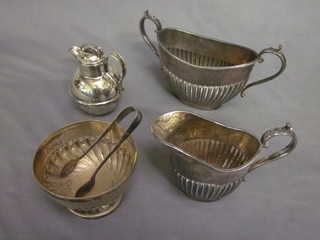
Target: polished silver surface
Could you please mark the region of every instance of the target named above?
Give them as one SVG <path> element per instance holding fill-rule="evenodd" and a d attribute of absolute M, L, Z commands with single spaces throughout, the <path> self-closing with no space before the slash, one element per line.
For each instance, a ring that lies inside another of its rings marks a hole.
<path fill-rule="evenodd" d="M 180 111 L 174 111 L 162 115 L 156 119 L 152 125 L 151 130 L 154 136 L 161 142 L 169 147 L 171 154 L 171 163 L 174 175 L 178 185 L 185 194 L 193 199 L 201 201 L 215 201 L 227 195 L 237 188 L 249 172 L 265 164 L 288 155 L 295 147 L 297 143 L 297 138 L 290 124 L 287 123 L 283 128 L 276 128 L 265 132 L 260 140 L 252 134 L 246 131 L 231 127 L 209 120 L 188 112 Z M 284 148 L 259 160 L 256 159 L 262 147 L 267 147 L 269 139 L 276 136 L 289 136 L 291 139 L 290 143 Z"/>
<path fill-rule="evenodd" d="M 196 108 L 209 110 L 218 108 L 224 103 L 228 101 L 240 93 L 244 97 L 244 91 L 249 87 L 269 81 L 280 75 L 284 70 L 286 66 L 286 59 L 282 51 L 282 45 L 277 49 L 271 47 L 264 49 L 258 53 L 249 48 L 188 32 L 183 30 L 172 28 L 163 28 L 160 22 L 156 17 L 152 16 L 146 11 L 140 21 L 140 32 L 144 40 L 160 60 L 160 64 L 166 79 L 177 98 L 182 102 Z M 270 53 L 278 57 L 281 62 L 281 66 L 278 72 L 264 79 L 247 84 L 251 72 L 256 62 L 263 62 L 262 54 Z M 154 45 L 146 33 L 145 28 L 145 20 L 151 20 L 156 26 L 156 31 L 159 46 L 158 48 Z"/>
<path fill-rule="evenodd" d="M 137 160 L 137 153 L 135 144 L 132 135 L 128 136 L 122 127 L 118 125 L 118 131 L 110 131 L 98 142 L 96 142 L 97 137 L 111 124 L 110 122 L 94 121 L 84 121 L 71 124 L 60 129 L 51 134 L 39 147 L 35 154 L 33 166 L 34 175 L 41 186 L 51 198 L 67 208 L 74 214 L 83 218 L 90 219 L 100 218 L 109 214 L 117 208 L 120 204 L 135 168 Z M 100 164 L 101 168 L 96 176 L 93 188 L 84 197 L 74 197 L 77 191 L 92 175 Z M 72 159 L 85 153 L 94 143 L 95 147 L 80 160 L 73 171 L 65 177 L 60 176 L 62 168 Z M 125 134 L 128 138 L 119 146 L 106 163 L 101 166 L 106 157 L 114 148 L 120 135 Z"/>
<path fill-rule="evenodd" d="M 91 43 L 85 44 L 80 47 L 76 46 L 70 47 L 69 52 L 79 61 L 79 66 L 74 74 L 70 89 L 70 94 L 80 108 L 89 113 L 99 115 L 108 113 L 112 111 L 116 108 L 120 97 L 123 91 L 122 81 L 126 74 L 126 65 L 121 55 L 116 52 L 108 55 L 97 45 Z M 112 58 L 119 64 L 110 64 L 110 58 Z M 120 70 L 118 69 L 120 65 Z"/>

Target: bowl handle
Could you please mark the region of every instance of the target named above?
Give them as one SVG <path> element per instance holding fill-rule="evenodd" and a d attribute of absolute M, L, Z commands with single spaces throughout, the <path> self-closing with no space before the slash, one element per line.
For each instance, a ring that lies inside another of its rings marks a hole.
<path fill-rule="evenodd" d="M 159 51 L 151 41 L 147 34 L 146 33 L 145 28 L 145 24 L 144 23 L 146 19 L 148 19 L 152 21 L 156 26 L 156 28 L 155 32 L 158 33 L 162 28 L 160 21 L 155 17 L 150 15 L 147 9 L 144 13 L 144 14 L 139 23 L 140 28 L 140 32 L 144 40 L 149 46 L 152 50 L 157 56 L 159 58 L 160 56 Z"/>
<path fill-rule="evenodd" d="M 276 128 L 268 131 L 263 134 L 261 138 L 261 142 L 263 147 L 266 148 L 268 147 L 268 140 L 273 137 L 278 136 L 287 136 L 291 137 L 291 140 L 289 144 L 284 148 L 278 151 L 259 160 L 258 160 L 250 166 L 249 171 L 250 172 L 255 169 L 263 165 L 271 162 L 280 158 L 284 157 L 290 153 L 296 147 L 297 143 L 297 137 L 293 130 L 292 126 L 288 122 L 284 127 L 280 128 Z"/>
<path fill-rule="evenodd" d="M 241 93 L 241 97 L 245 96 L 244 95 L 244 91 L 249 88 L 253 86 L 267 82 L 275 78 L 281 74 L 284 70 L 286 67 L 286 59 L 282 51 L 282 45 L 279 45 L 278 49 L 272 48 L 272 47 L 261 50 L 257 57 L 259 63 L 261 63 L 263 62 L 263 58 L 261 58 L 262 55 L 266 53 L 270 53 L 276 55 L 281 61 L 281 66 L 279 71 L 273 75 L 270 76 L 261 80 L 256 81 L 247 85 L 242 89 Z"/>

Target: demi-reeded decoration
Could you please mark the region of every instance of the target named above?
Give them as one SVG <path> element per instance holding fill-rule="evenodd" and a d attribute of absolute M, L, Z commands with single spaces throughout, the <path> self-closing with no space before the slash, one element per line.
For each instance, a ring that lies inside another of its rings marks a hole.
<path fill-rule="evenodd" d="M 297 138 L 289 122 L 284 127 L 272 129 L 264 133 L 260 140 L 252 134 L 246 131 L 218 123 L 188 112 L 182 111 L 172 111 L 164 114 L 158 117 L 153 123 L 151 129 L 152 133 L 159 141 L 168 146 L 171 154 L 171 165 L 178 187 L 188 196 L 193 199 L 200 201 L 215 201 L 220 199 L 229 194 L 237 188 L 249 172 L 265 164 L 288 155 L 295 147 L 297 143 Z M 261 159 L 255 160 L 262 147 L 267 147 L 269 139 L 276 136 L 287 136 L 291 138 L 290 143 L 284 148 L 276 152 Z"/>
<path fill-rule="evenodd" d="M 248 161 L 248 157 L 238 148 L 220 141 L 212 139 L 197 139 L 193 140 L 189 140 L 182 143 L 179 146 L 182 150 L 200 159 L 213 166 L 223 169 L 229 169 L 236 168 L 243 165 Z M 188 179 L 177 171 L 176 169 L 173 169 L 174 175 L 176 179 L 178 185 L 185 194 L 190 197 L 196 200 L 207 201 L 216 201 L 232 192 L 242 181 L 242 179 L 238 179 L 232 182 L 229 182 L 225 184 L 220 184 L 205 183 Z"/>
<path fill-rule="evenodd" d="M 229 194 L 235 190 L 240 184 L 243 180 L 239 179 L 233 182 L 230 182 L 226 184 L 220 184 L 222 185 L 216 184 L 204 183 L 192 180 L 189 179 L 182 175 L 175 169 L 173 169 L 174 175 L 177 183 L 181 190 L 189 197 L 195 200 L 202 201 L 216 201 Z"/>
<path fill-rule="evenodd" d="M 162 67 L 166 81 L 167 81 L 179 100 L 187 105 L 197 108 L 200 108 L 197 106 L 201 105 L 201 109 L 211 110 L 219 108 L 222 104 L 228 101 L 238 94 L 245 85 L 247 83 L 243 82 L 221 86 L 209 86 L 193 84 L 182 79 L 176 76 L 171 72 L 163 65 Z"/>

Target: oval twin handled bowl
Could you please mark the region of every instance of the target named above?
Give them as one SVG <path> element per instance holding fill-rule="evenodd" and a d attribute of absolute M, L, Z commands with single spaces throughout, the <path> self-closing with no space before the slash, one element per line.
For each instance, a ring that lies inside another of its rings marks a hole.
<path fill-rule="evenodd" d="M 177 98 L 182 102 L 188 105 L 196 108 L 209 110 L 218 108 L 224 103 L 233 98 L 240 93 L 243 97 L 246 88 L 272 80 L 281 74 L 286 66 L 286 59 L 282 51 L 282 45 L 277 49 L 271 47 L 264 49 L 258 53 L 249 48 L 192 33 L 182 30 L 174 28 L 162 28 L 160 21 L 146 11 L 140 22 L 140 30 L 142 37 L 160 60 L 160 65 L 166 79 Z M 263 62 L 262 55 L 267 53 L 271 53 L 278 57 L 282 63 L 279 71 L 267 78 L 251 83 L 247 85 L 250 74 L 256 62 Z M 145 20 L 151 20 L 156 26 L 156 31 L 159 48 L 154 45 L 146 33 L 145 28 Z"/>

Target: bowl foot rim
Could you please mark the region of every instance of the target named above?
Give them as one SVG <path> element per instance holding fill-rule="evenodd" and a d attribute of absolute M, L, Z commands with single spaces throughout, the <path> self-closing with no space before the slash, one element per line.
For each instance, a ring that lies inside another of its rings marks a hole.
<path fill-rule="evenodd" d="M 114 200 L 112 202 L 105 205 L 101 206 L 97 209 L 94 211 L 84 211 L 80 209 L 74 209 L 68 208 L 68 210 L 77 216 L 86 219 L 96 219 L 104 217 L 110 214 L 115 210 L 116 210 L 122 201 L 124 194 L 122 194 Z"/>

